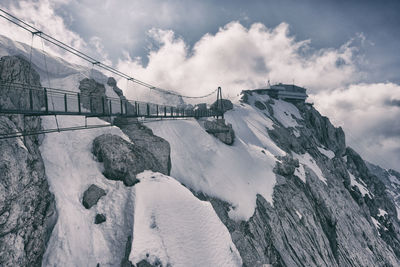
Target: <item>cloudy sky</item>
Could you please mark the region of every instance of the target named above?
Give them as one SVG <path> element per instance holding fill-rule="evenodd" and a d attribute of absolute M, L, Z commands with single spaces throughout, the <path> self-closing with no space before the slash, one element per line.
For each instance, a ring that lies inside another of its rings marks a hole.
<path fill-rule="evenodd" d="M 242 90 L 265 86 L 266 81 L 295 83 L 308 89 L 310 99 L 322 114 L 327 115 L 336 126 L 342 126 L 346 133 L 348 144 L 360 152 L 364 158 L 388 168 L 400 169 L 400 54 L 398 50 L 400 46 L 400 1 L 316 0 L 263 0 L 243 1 L 235 0 L 205 1 L 173 0 L 169 1 L 149 0 L 106 0 L 102 1 L 86 0 L 53 0 L 29 1 L 0 0 L 0 6 L 51 35 L 133 76 L 161 87 L 183 92 L 187 95 L 199 95 L 210 91 L 221 85 L 226 96 L 233 97 Z M 31 39 L 27 33 L 13 27 L 4 20 L 0 20 L 0 33 L 13 39 L 29 43 Z M 125 92 L 130 99 L 135 97 L 135 87 L 130 86 Z M 126 82 L 120 81 L 120 85 L 124 89 Z"/>

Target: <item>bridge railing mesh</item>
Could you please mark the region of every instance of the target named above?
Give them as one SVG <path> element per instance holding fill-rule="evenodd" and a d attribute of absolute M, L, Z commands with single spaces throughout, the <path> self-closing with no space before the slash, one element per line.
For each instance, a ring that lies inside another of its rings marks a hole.
<path fill-rule="evenodd" d="M 76 92 L 25 84 L 8 82 L 0 80 L 0 113 L 8 113 L 41 115 L 54 114 L 97 116 L 115 116 L 138 117 L 205 117 L 221 115 L 218 111 L 207 109 L 198 109 L 188 108 L 184 106 L 178 107 L 157 104 L 109 97 L 98 94 L 84 94 Z"/>

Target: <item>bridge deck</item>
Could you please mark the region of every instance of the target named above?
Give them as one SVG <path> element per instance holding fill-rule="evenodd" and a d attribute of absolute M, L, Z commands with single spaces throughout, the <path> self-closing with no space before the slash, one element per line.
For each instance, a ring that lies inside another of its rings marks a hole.
<path fill-rule="evenodd" d="M 197 118 L 202 117 L 221 116 L 222 112 L 214 110 L 208 109 L 203 110 L 183 108 L 178 107 L 131 100 L 108 97 L 104 95 L 92 94 L 84 94 L 71 91 L 28 85 L 24 84 L 0 82 L 0 114 L 21 114 L 34 116 L 53 115 L 70 115 L 94 117 L 104 117 L 108 116 L 129 117 L 162 118 L 193 117 Z"/>

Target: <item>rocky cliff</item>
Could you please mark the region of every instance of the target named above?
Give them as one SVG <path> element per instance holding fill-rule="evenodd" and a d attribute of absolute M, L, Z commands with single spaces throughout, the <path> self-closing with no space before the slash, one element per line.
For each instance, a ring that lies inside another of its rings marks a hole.
<path fill-rule="evenodd" d="M 296 121 L 296 126 L 289 126 L 276 112 L 276 100 L 247 91 L 243 99 L 250 105 L 259 110 L 274 122 L 273 129 L 265 129 L 272 140 L 288 154 L 278 161 L 274 170 L 277 180 L 273 195 L 273 206 L 258 194 L 256 209 L 252 217 L 247 221 L 234 221 L 228 216 L 231 206 L 227 203 L 200 193 L 198 197 L 210 201 L 219 216 L 229 230 L 233 240 L 240 253 L 245 266 L 262 266 L 267 263 L 276 266 L 399 266 L 399 226 L 393 197 L 386 191 L 387 186 L 392 186 L 395 172 L 386 173 L 379 179 L 369 171 L 361 157 L 351 148 L 346 147 L 344 134 L 341 128 L 335 128 L 326 117 L 321 116 L 311 105 L 301 103 L 295 104 L 301 115 L 301 119 L 286 113 L 292 119 Z M 309 154 L 309 162 L 304 162 L 304 157 L 298 156 Z M 396 183 L 391 192 L 398 191 Z M 312 165 L 318 166 L 322 174 Z"/>
<path fill-rule="evenodd" d="M 246 91 L 241 102 L 234 102 L 225 115 L 226 123 L 230 123 L 235 133 L 235 140 L 227 145 L 205 131 L 218 127 L 203 127 L 205 121 L 187 120 L 163 120 L 144 125 L 133 119 L 115 119 L 115 127 L 85 131 L 50 134 L 40 138 L 35 136 L 0 141 L 0 266 L 8 266 L 179 266 L 197 265 L 202 261 L 211 266 L 321 266 L 400 266 L 400 242 L 398 212 L 400 205 L 400 174 L 393 170 L 386 170 L 366 162 L 352 149 L 347 147 L 342 129 L 334 126 L 311 105 L 300 103 L 294 104 Z M 16 82 L 40 85 L 40 77 L 23 57 L 3 57 L 0 61 L 0 82 Z M 62 80 L 67 84 L 76 86 L 67 89 L 105 96 L 111 88 L 120 98 L 124 97 L 115 80 L 104 77 L 103 81 L 71 77 L 72 64 Z M 0 117 L 0 132 L 35 130 L 54 126 L 54 117 L 38 118 L 12 115 Z M 14 107 L 29 104 L 26 97 L 18 91 L 2 86 L 0 92 L 0 105 Z M 76 117 L 59 118 L 61 125 L 78 124 L 80 118 Z M 34 94 L 34 105 L 43 105 L 42 96 Z M 48 183 L 57 200 L 58 213 Z M 99 109 L 99 102 L 93 102 L 94 108 Z M 90 108 L 87 102 L 83 102 L 84 108 Z M 161 172 L 152 174 L 145 169 Z M 96 123 L 105 123 L 96 117 Z"/>
<path fill-rule="evenodd" d="M 27 136 L 23 138 L 0 140 L 0 262 L 0 266 L 41 266 L 42 257 L 45 251 L 47 242 L 49 238 L 56 220 L 56 214 L 54 198 L 50 192 L 46 177 L 43 161 L 39 150 L 40 140 L 38 136 Z M 21 57 L 11 57 L 7 56 L 0 59 L 0 82 L 13 82 L 40 86 L 40 77 L 30 65 L 28 61 Z M 25 117 L 21 115 L 12 115 L 8 116 L 0 116 L 0 133 L 24 131 L 33 131 L 41 129 L 41 119 L 34 117 Z M 28 97 L 21 92 L 2 86 L 0 90 L 0 103 L 1 107 L 16 108 L 22 105 L 28 105 Z M 33 101 L 39 106 L 41 101 Z"/>

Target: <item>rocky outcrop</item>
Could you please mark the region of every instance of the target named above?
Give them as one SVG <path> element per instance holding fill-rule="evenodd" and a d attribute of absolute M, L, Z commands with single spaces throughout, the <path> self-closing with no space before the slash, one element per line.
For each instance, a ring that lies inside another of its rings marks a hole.
<path fill-rule="evenodd" d="M 225 112 L 229 110 L 233 109 L 233 105 L 231 101 L 227 99 L 222 99 L 223 112 Z M 218 104 L 216 100 L 210 107 L 213 110 L 217 110 Z"/>
<path fill-rule="evenodd" d="M 106 218 L 105 214 L 96 214 L 95 218 L 95 222 L 93 223 L 97 224 L 100 224 L 106 221 Z"/>
<path fill-rule="evenodd" d="M 89 209 L 93 206 L 97 204 L 98 201 L 101 197 L 106 195 L 106 192 L 101 188 L 93 184 L 84 192 L 83 196 L 82 201 L 83 206 L 87 209 Z"/>
<path fill-rule="evenodd" d="M 38 136 L 25 136 L 27 137 L 0 140 L 0 262 L 0 266 L 40 266 L 47 242 L 57 219 L 54 197 L 50 192 L 46 178 L 44 164 L 39 149 L 40 140 Z M 6 56 L 0 59 L 0 82 L 15 82 L 23 84 L 29 84 L 40 86 L 40 78 L 36 71 L 31 67 L 28 61 L 21 57 Z M 28 130 L 34 131 L 41 129 L 41 119 L 34 117 L 25 117 L 21 115 L 12 115 L 8 116 L 0 116 L 0 133 Z M 0 87 L 0 105 L 15 108 L 21 105 L 28 105 L 29 101 L 27 94 L 23 95 L 9 87 Z M 35 95 L 34 105 L 41 107 L 43 102 Z"/>
<path fill-rule="evenodd" d="M 207 132 L 213 135 L 219 139 L 219 140 L 228 145 L 232 145 L 234 141 L 235 137 L 235 134 L 231 124 L 225 124 L 225 120 L 223 119 L 215 119 L 217 120 L 208 121 L 208 120 L 204 122 L 204 127 Z"/>
<path fill-rule="evenodd" d="M 346 147 L 344 134 L 341 128 L 334 127 L 327 118 L 322 116 L 311 106 L 301 103 L 296 104 L 303 119 L 296 121 L 300 125 L 294 128 L 281 125 L 272 112 L 271 102 L 265 101 L 258 108 L 274 121 L 274 128 L 265 130 L 270 138 L 283 150 L 287 152 L 286 156 L 278 158 L 274 171 L 277 179 L 273 195 L 273 206 L 258 194 L 254 215 L 247 221 L 232 221 L 228 214 L 232 208 L 229 203 L 198 193 L 199 198 L 210 201 L 221 220 L 230 231 L 232 239 L 240 253 L 245 266 L 262 266 L 267 263 L 276 266 L 399 266 L 400 262 L 398 252 L 399 230 L 394 203 L 385 189 L 384 183 L 371 173 L 362 158 L 353 150 Z M 309 153 L 327 180 L 327 184 L 320 180 L 313 170 L 304 165 L 305 181 L 298 176 L 300 164 L 292 152 L 299 154 Z M 350 174 L 371 193 L 371 197 L 355 190 Z M 333 157 L 328 157 L 319 151 L 321 147 L 334 151 Z M 250 102 L 250 94 L 242 100 Z M 383 216 L 381 210 L 388 212 Z"/>
<path fill-rule="evenodd" d="M 162 167 L 159 162 L 154 156 L 154 155 L 147 150 L 135 144 L 129 142 L 116 135 L 104 134 L 94 138 L 92 151 L 99 161 L 104 163 L 104 171 L 103 173 L 105 177 L 111 180 L 118 180 L 123 181 L 126 186 L 132 186 L 138 182 L 139 182 L 136 178 L 137 174 L 146 170 L 151 170 L 157 172 L 162 172 Z"/>
<path fill-rule="evenodd" d="M 113 91 L 118 95 L 120 99 L 124 100 L 126 99 L 124 95 L 123 96 L 123 91 L 117 86 L 117 82 L 116 81 L 113 77 L 109 77 L 107 81 L 107 86 L 108 84 L 111 88 L 112 86 Z"/>
<path fill-rule="evenodd" d="M 79 87 L 81 94 L 81 101 L 82 105 L 85 109 L 89 110 L 94 113 L 99 113 L 99 114 L 103 113 L 107 114 L 109 111 L 109 105 L 105 102 L 104 98 L 106 97 L 104 84 L 99 83 L 93 79 L 86 78 L 82 80 L 81 79 Z"/>
<path fill-rule="evenodd" d="M 152 130 L 139 122 L 134 118 L 116 118 L 113 123 L 120 128 L 129 138 L 134 144 L 146 150 L 152 154 L 156 158 L 159 163 L 161 173 L 168 175 L 170 174 L 171 166 L 170 150 L 170 146 L 168 142 L 164 139 L 153 134 Z"/>

